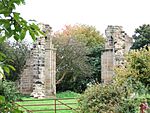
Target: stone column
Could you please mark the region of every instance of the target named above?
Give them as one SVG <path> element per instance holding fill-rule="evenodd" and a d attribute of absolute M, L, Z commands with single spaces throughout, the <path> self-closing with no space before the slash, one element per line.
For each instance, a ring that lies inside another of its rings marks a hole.
<path fill-rule="evenodd" d="M 111 49 L 106 48 L 108 49 L 103 50 L 101 56 L 101 79 L 103 83 L 108 83 L 112 81 L 112 78 L 114 74 L 113 67 L 114 69 L 113 55 L 113 49 L 109 48 Z"/>
<path fill-rule="evenodd" d="M 114 68 L 115 66 L 120 67 L 124 66 L 124 62 L 125 58 L 124 59 L 125 52 L 126 54 L 129 50 L 133 42 L 131 37 L 130 37 L 123 31 L 121 26 L 108 26 L 105 32 L 106 36 L 106 40 L 105 49 L 103 51 L 101 58 L 101 74 L 102 80 L 104 83 L 108 83 L 108 82 L 112 81 L 112 77 L 115 75 Z"/>
<path fill-rule="evenodd" d="M 45 52 L 45 95 L 48 97 L 57 95 L 56 94 L 56 50 L 53 45 L 52 42 L 52 38 L 50 34 L 50 31 L 48 35 L 47 33 L 46 41 Z"/>
<path fill-rule="evenodd" d="M 26 65 L 27 65 L 22 74 L 21 78 L 20 91 L 25 94 L 29 94 L 34 97 L 39 98 L 44 98 L 54 96 L 56 95 L 56 49 L 55 49 L 53 44 L 52 43 L 51 31 L 51 27 L 48 25 L 41 24 L 41 28 L 42 30 L 46 35 L 47 36 L 37 37 L 37 38 L 31 51 L 30 57 L 27 61 Z"/>
<path fill-rule="evenodd" d="M 44 41 L 45 39 L 41 37 L 39 37 L 38 39 L 37 37 L 36 43 L 32 51 L 33 53 L 33 58 L 34 56 L 33 63 L 33 74 L 34 72 L 33 77 L 33 93 L 32 91 L 31 96 L 39 98 L 44 98 L 45 96 L 45 91 L 44 87 L 45 81 L 44 82 L 45 78 L 44 72 L 45 68 L 45 60 L 44 62 L 45 56 L 45 49 L 44 47 L 45 41 Z"/>

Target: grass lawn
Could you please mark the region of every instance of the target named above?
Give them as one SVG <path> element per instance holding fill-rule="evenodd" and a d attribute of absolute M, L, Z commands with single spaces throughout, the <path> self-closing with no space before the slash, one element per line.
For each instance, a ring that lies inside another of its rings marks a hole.
<path fill-rule="evenodd" d="M 22 97 L 22 101 L 23 100 L 25 101 L 17 102 L 17 104 L 22 105 L 27 109 L 30 110 L 44 110 L 55 109 L 55 106 L 51 104 L 55 104 L 55 101 L 52 99 L 37 99 L 30 97 L 29 97 L 25 96 L 27 97 Z M 67 107 L 64 105 L 57 105 L 56 108 L 57 109 L 67 109 L 70 107 L 73 108 L 75 109 L 78 108 L 77 99 L 68 99 L 68 100 L 64 98 L 78 98 L 79 94 L 69 91 L 65 92 L 59 93 L 55 96 L 58 98 L 62 98 L 66 100 L 61 100 L 56 101 L 56 104 L 62 104 L 60 103 L 61 102 L 66 104 L 69 106 L 69 107 Z M 57 110 L 57 113 L 77 113 L 72 110 Z M 54 111 L 36 111 L 33 113 L 54 113 Z M 38 106 L 38 104 L 46 104 L 43 106 Z M 75 104 L 68 104 L 69 103 L 77 103 Z M 59 103 L 58 101 L 59 101 L 61 101 Z"/>

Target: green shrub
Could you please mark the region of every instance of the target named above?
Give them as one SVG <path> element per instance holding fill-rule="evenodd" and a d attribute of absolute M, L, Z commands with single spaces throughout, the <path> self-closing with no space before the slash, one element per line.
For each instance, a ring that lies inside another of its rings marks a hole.
<path fill-rule="evenodd" d="M 146 99 L 149 106 L 150 104 L 150 94 L 145 94 L 147 95 L 137 95 L 133 98 L 130 98 L 121 100 L 121 102 L 120 102 L 118 107 L 117 107 L 116 111 L 120 113 L 139 113 L 140 111 L 139 106 L 140 108 L 140 105 L 143 101 L 144 100 Z"/>
<path fill-rule="evenodd" d="M 0 113 L 24 113 L 18 109 L 17 106 L 12 103 L 7 101 L 6 99 L 5 101 L 5 97 L 0 95 Z"/>
<path fill-rule="evenodd" d="M 115 68 L 116 77 L 117 75 L 118 77 L 118 81 L 126 81 L 130 76 L 130 78 L 134 78 L 135 81 L 137 81 L 141 82 L 144 86 L 145 87 L 147 87 L 150 92 L 150 86 L 149 88 L 150 84 L 150 51 L 148 51 L 144 48 L 145 49 L 138 50 L 134 50 L 130 51 L 128 55 L 126 57 L 126 62 L 125 67 L 119 67 Z"/>
<path fill-rule="evenodd" d="M 111 113 L 109 112 L 116 113 L 135 113 L 139 112 L 139 108 L 140 104 L 141 103 L 143 99 L 147 99 L 149 104 L 149 99 L 150 95 L 149 97 L 148 95 L 142 96 L 137 93 L 132 92 L 134 91 L 133 86 L 132 88 L 130 84 L 125 83 L 120 86 L 119 86 L 114 83 L 109 83 L 111 84 L 96 84 L 91 86 L 87 88 L 83 94 L 81 96 L 79 100 L 79 104 L 80 104 L 81 111 L 83 111 L 86 113 Z"/>
<path fill-rule="evenodd" d="M 18 90 L 17 89 L 16 84 L 14 82 L 3 80 L 5 81 L 0 81 L 0 95 L 4 96 L 7 101 L 13 101 L 20 98 L 20 94 Z"/>
<path fill-rule="evenodd" d="M 138 100 L 134 99 L 124 99 L 120 101 L 118 106 L 116 108 L 116 112 L 119 113 L 137 113 L 139 106 L 140 102 Z"/>
<path fill-rule="evenodd" d="M 82 111 L 85 111 L 87 113 L 102 113 L 107 112 L 107 113 L 112 111 L 113 112 L 114 112 L 116 107 L 123 96 L 124 95 L 125 95 L 119 88 L 115 88 L 113 84 L 108 85 L 104 84 L 96 84 L 94 85 L 93 85 L 88 88 L 87 89 L 84 93 L 80 98 L 79 103 Z"/>
<path fill-rule="evenodd" d="M 112 83 L 106 84 L 100 84 L 92 85 L 91 87 L 87 88 L 83 95 L 81 96 L 80 100 L 81 110 L 86 112 L 87 113 L 111 113 L 109 112 L 116 113 L 138 113 L 139 111 L 139 107 L 142 101 L 142 99 L 148 99 L 148 105 L 149 103 L 149 98 L 145 97 L 146 96 L 142 97 L 140 96 L 143 95 L 149 94 L 150 89 L 149 91 L 150 73 L 150 56 L 150 52 L 145 49 L 143 49 L 139 51 L 131 51 L 128 55 L 126 59 L 126 63 L 125 67 L 119 67 L 115 69 L 116 71 L 115 70 L 116 75 L 113 79 Z"/>

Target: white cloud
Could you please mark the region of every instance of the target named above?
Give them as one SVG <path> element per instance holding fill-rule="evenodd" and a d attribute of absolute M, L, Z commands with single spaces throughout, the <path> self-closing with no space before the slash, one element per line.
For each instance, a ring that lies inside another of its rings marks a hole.
<path fill-rule="evenodd" d="M 21 13 L 24 18 L 29 19 L 34 19 L 40 22 L 46 23 L 50 24 L 53 28 L 55 30 L 61 29 L 65 24 L 72 24 L 81 23 L 96 26 L 98 30 L 100 30 L 103 34 L 107 25 L 119 25 L 123 26 L 124 30 L 130 35 L 133 34 L 135 28 L 136 28 L 140 25 L 144 24 L 148 24 L 150 21 L 149 10 L 150 12 L 149 2 L 150 4 L 149 0 L 26 0 L 26 5 L 22 6 L 20 6 L 16 9 Z"/>

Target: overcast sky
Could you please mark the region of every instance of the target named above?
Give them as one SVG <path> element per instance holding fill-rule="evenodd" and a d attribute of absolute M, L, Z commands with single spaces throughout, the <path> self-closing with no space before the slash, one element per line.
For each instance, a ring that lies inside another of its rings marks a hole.
<path fill-rule="evenodd" d="M 130 36 L 134 33 L 134 29 L 143 24 L 150 24 L 150 0 L 25 0 L 27 4 L 18 7 L 17 9 L 25 19 L 35 19 L 36 21 L 48 24 L 52 27 L 54 31 L 59 30 L 65 25 L 68 24 L 76 24 L 76 23 L 92 25 L 96 27 L 100 32 L 104 34 L 107 25 L 118 25 L 123 26 L 123 28 Z"/>

